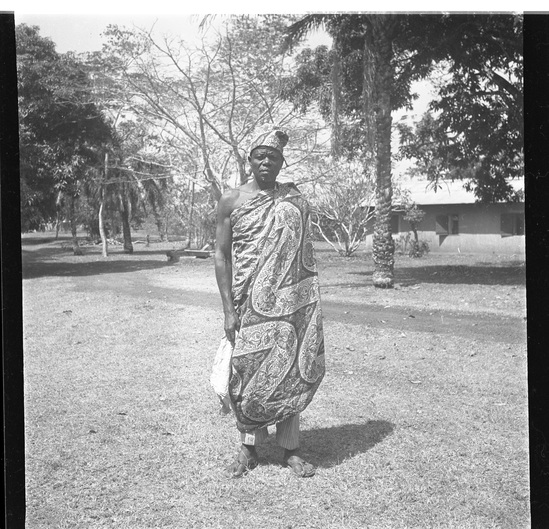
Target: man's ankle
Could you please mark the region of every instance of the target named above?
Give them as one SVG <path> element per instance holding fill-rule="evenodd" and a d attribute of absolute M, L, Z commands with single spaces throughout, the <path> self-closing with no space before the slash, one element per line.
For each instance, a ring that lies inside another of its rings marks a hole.
<path fill-rule="evenodd" d="M 242 452 L 247 456 L 245 457 L 255 457 L 257 456 L 256 449 L 254 445 L 250 445 L 242 444 L 241 447 Z"/>
<path fill-rule="evenodd" d="M 296 449 L 285 449 L 284 452 L 284 459 L 287 459 L 298 454 L 299 448 L 294 448 Z"/>

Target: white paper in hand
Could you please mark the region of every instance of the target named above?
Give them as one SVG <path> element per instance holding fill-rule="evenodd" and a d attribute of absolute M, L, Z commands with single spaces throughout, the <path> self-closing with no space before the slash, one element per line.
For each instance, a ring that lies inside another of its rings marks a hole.
<path fill-rule="evenodd" d="M 231 363 L 233 347 L 227 338 L 223 336 L 213 362 L 212 371 L 210 378 L 210 384 L 219 398 L 222 406 L 221 413 L 227 415 L 231 410 L 229 395 L 229 382 L 231 375 Z"/>

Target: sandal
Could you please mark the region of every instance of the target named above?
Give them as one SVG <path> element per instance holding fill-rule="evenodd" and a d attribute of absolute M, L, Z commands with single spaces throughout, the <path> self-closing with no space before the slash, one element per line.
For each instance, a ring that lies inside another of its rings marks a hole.
<path fill-rule="evenodd" d="M 242 477 L 250 471 L 254 469 L 258 466 L 258 461 L 253 457 L 248 457 L 241 451 L 237 456 L 234 462 L 226 468 L 225 473 L 228 477 L 233 479 Z"/>
<path fill-rule="evenodd" d="M 315 475 L 316 469 L 313 465 L 305 461 L 297 456 L 292 456 L 285 461 L 285 466 L 291 468 L 295 475 L 302 478 L 311 477 Z"/>

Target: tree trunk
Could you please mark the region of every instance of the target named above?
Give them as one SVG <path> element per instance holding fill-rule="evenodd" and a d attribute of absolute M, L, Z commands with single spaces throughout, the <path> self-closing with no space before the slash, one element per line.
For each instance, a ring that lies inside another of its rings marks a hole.
<path fill-rule="evenodd" d="M 202 158 L 204 167 L 203 172 L 205 179 L 210 183 L 210 195 L 215 202 L 217 203 L 223 194 L 221 188 L 220 184 L 211 166 L 208 152 L 204 120 L 202 114 L 200 116 L 199 124 L 201 140 L 200 149 L 201 147 Z"/>
<path fill-rule="evenodd" d="M 79 245 L 77 235 L 77 227 L 76 222 L 75 207 L 76 197 L 71 194 L 70 205 L 70 220 L 72 240 L 73 254 L 79 256 L 84 255 Z"/>
<path fill-rule="evenodd" d="M 102 198 L 101 200 L 98 217 L 99 217 L 99 230 L 102 243 L 102 256 L 107 258 L 108 254 L 108 243 L 105 231 L 104 220 L 104 199 Z"/>
<path fill-rule="evenodd" d="M 339 119 L 340 111 L 341 89 L 341 60 L 339 40 L 337 36 L 334 36 L 333 43 L 333 59 L 331 71 L 332 90 L 331 111 L 332 118 L 331 135 L 331 152 L 332 156 L 335 160 L 339 159 L 341 152 L 341 127 Z"/>
<path fill-rule="evenodd" d="M 169 242 L 169 211 L 166 210 L 164 222 L 164 237 L 166 242 Z"/>
<path fill-rule="evenodd" d="M 56 240 L 58 239 L 60 227 L 61 219 L 60 211 L 58 209 L 56 213 L 56 217 L 55 232 L 56 232 L 55 239 Z"/>
<path fill-rule="evenodd" d="M 102 242 L 102 256 L 107 258 L 108 254 L 108 243 L 105 231 L 104 220 L 104 212 L 105 198 L 106 188 L 107 187 L 103 186 L 100 191 L 100 204 L 98 216 L 99 226 L 99 231 Z M 106 152 L 105 156 L 104 179 L 107 180 L 108 163 L 108 152 Z"/>
<path fill-rule="evenodd" d="M 165 234 L 164 225 L 162 217 L 159 212 L 158 213 L 157 207 L 153 201 L 152 205 L 153 213 L 155 218 L 155 222 L 159 234 L 160 240 L 162 243 L 164 240 Z"/>
<path fill-rule="evenodd" d="M 125 253 L 133 254 L 133 246 L 131 237 L 130 218 L 130 208 L 127 199 L 121 195 L 120 198 L 121 209 L 120 211 L 124 243 L 123 248 Z"/>
<path fill-rule="evenodd" d="M 58 238 L 60 228 L 61 218 L 61 213 L 63 205 L 63 195 L 61 191 L 59 191 L 56 200 L 56 219 L 55 232 L 56 230 L 55 240 L 59 239 Z"/>
<path fill-rule="evenodd" d="M 232 147 L 234 155 L 236 160 L 239 173 L 239 179 L 240 185 L 246 184 L 249 178 L 248 172 L 247 174 L 246 169 L 246 159 L 242 157 L 238 148 L 238 144 L 233 141 Z"/>
<path fill-rule="evenodd" d="M 194 208 L 195 184 L 196 183 L 192 182 L 191 194 L 190 201 L 191 199 L 189 211 L 188 228 L 188 238 L 186 248 L 190 248 L 191 244 L 192 234 L 193 212 Z"/>
<path fill-rule="evenodd" d="M 394 243 L 391 232 L 390 222 L 392 210 L 391 140 L 391 128 L 392 124 L 391 109 L 391 98 L 392 82 L 394 77 L 392 63 L 392 32 L 393 22 L 390 15 L 371 15 L 371 39 L 367 39 L 372 54 L 371 59 L 373 63 L 373 96 L 371 100 L 374 117 L 376 173 L 376 198 L 375 219 L 373 239 L 373 259 L 374 263 L 373 282 L 374 286 L 380 288 L 392 288 L 394 284 Z"/>
<path fill-rule="evenodd" d="M 417 225 L 415 222 L 411 222 L 410 224 L 413 232 L 416 243 L 419 243 L 419 238 L 418 234 Z"/>
<path fill-rule="evenodd" d="M 115 212 L 111 210 L 110 215 L 110 226 L 111 238 L 114 239 L 118 236 L 119 232 L 119 228 L 117 220 L 115 217 Z"/>

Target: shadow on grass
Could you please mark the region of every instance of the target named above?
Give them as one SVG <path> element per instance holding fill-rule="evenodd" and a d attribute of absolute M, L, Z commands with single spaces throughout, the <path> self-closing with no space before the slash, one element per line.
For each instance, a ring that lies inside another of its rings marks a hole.
<path fill-rule="evenodd" d="M 131 254 L 125 253 L 121 245 L 109 245 L 109 257 L 101 258 L 101 245 L 81 245 L 83 256 L 74 256 L 71 248 L 67 242 L 57 241 L 53 238 L 27 237 L 23 240 L 22 251 L 22 275 L 24 279 L 31 279 L 50 276 L 86 276 L 115 273 L 123 273 L 144 270 L 151 270 L 161 268 L 170 265 L 167 258 L 166 253 L 170 248 L 146 248 L 139 245 Z M 194 257 L 188 257 L 182 256 L 181 261 L 188 259 L 197 259 Z M 203 258 L 198 261 L 208 261 Z"/>
<path fill-rule="evenodd" d="M 22 269 L 23 275 L 23 279 L 32 279 L 40 277 L 63 276 L 70 276 L 77 277 L 98 275 L 102 274 L 123 273 L 144 270 L 152 270 L 169 266 L 166 261 L 152 260 L 113 260 L 108 261 L 82 262 L 69 263 L 65 262 L 47 262 L 28 260 L 24 260 Z"/>
<path fill-rule="evenodd" d="M 524 262 L 514 261 L 499 266 L 491 265 L 437 265 L 417 267 L 405 267 L 395 268 L 395 282 L 403 286 L 411 286 L 423 283 L 462 284 L 503 285 L 524 285 L 526 280 Z M 371 286 L 372 270 L 363 272 L 348 272 L 352 274 L 369 278 L 368 282 L 355 284 L 352 286 Z M 349 283 L 342 283 L 329 286 L 349 286 Z"/>
<path fill-rule="evenodd" d="M 372 420 L 362 424 L 348 424 L 326 428 L 318 428 L 310 430 L 301 430 L 300 435 L 300 451 L 303 457 L 314 465 L 321 468 L 330 468 L 338 465 L 345 460 L 366 452 L 382 441 L 394 431 L 394 424 L 383 420 Z M 277 446 L 273 435 L 271 435 L 260 452 L 261 459 L 266 459 L 270 464 L 280 461 L 281 449 Z"/>
<path fill-rule="evenodd" d="M 25 236 L 27 237 L 22 237 L 21 242 L 23 246 L 27 245 L 32 246 L 48 244 L 54 243 L 57 241 L 66 243 L 68 241 L 70 242 L 71 239 L 61 237 L 56 240 L 54 236 L 52 237 L 48 237 L 44 236 L 40 237 L 33 237 Z"/>

